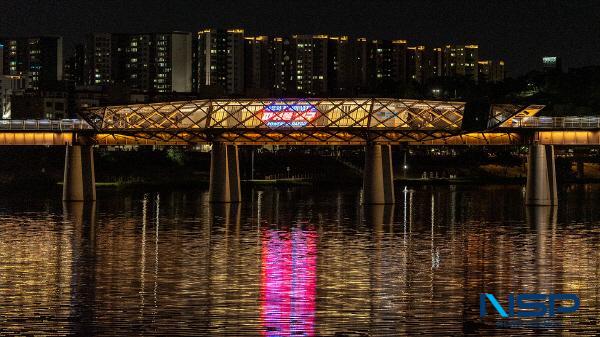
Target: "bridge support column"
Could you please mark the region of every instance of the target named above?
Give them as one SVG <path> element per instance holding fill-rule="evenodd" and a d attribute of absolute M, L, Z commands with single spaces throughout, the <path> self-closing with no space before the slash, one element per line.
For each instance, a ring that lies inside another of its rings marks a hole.
<path fill-rule="evenodd" d="M 391 204 L 395 203 L 394 188 L 394 179 L 392 163 L 391 149 L 391 145 L 369 144 L 365 147 L 365 165 L 363 181 L 363 204 Z"/>
<path fill-rule="evenodd" d="M 529 147 L 526 195 L 525 205 L 538 206 L 549 206 L 558 204 L 555 164 L 554 153 L 554 149 L 552 145 L 542 145 L 534 144 Z"/>
<path fill-rule="evenodd" d="M 96 196 L 95 177 L 93 151 L 93 147 L 89 145 L 80 145 L 66 145 L 64 172 L 63 189 L 63 201 L 96 201 Z"/>
<path fill-rule="evenodd" d="M 210 202 L 236 203 L 241 201 L 241 188 L 239 170 L 238 150 L 237 145 L 228 145 L 221 142 L 214 142 L 212 145 L 210 171 L 210 177 L 209 190 Z"/>

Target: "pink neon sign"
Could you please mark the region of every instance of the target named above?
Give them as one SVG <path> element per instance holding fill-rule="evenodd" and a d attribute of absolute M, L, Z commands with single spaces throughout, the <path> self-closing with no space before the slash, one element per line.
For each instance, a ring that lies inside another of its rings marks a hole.
<path fill-rule="evenodd" d="M 275 102 L 266 106 L 261 110 L 259 112 L 260 118 L 268 127 L 302 127 L 306 125 L 317 118 L 318 114 L 318 109 L 311 104 L 298 102 L 293 104 L 288 104 L 281 102 Z"/>

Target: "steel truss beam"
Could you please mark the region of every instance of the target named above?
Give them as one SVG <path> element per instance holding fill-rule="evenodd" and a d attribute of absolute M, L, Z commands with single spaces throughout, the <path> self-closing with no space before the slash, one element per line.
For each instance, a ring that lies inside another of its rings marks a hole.
<path fill-rule="evenodd" d="M 461 128 L 465 103 L 456 102 L 377 98 L 331 99 L 307 98 L 303 99 L 250 99 L 206 100 L 128 105 L 94 108 L 84 111 L 81 115 L 99 134 L 127 137 L 138 140 L 163 144 L 190 144 L 205 143 L 217 140 L 235 143 L 262 144 L 276 143 L 283 144 L 353 144 L 369 142 L 395 143 L 439 141 L 457 136 L 468 137 Z M 508 105 L 498 105 L 491 108 L 489 125 L 496 127 L 522 111 L 523 107 Z"/>

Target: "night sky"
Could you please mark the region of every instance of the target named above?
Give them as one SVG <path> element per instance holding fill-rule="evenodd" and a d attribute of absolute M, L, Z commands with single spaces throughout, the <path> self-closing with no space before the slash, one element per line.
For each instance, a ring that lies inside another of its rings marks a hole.
<path fill-rule="evenodd" d="M 325 0 L 283 1 L 255 1 L 223 0 L 212 1 L 154 0 L 65 0 L 57 1 L 21 0 L 0 0 L 0 36 L 61 35 L 65 37 L 65 51 L 69 51 L 71 46 L 89 32 L 148 32 L 177 30 L 194 31 L 207 27 L 224 28 L 244 28 L 248 34 L 278 35 L 311 33 L 343 34 L 376 38 L 392 38 L 407 39 L 411 45 L 420 44 L 439 46 L 448 43 L 476 43 L 480 45 L 480 58 L 504 58 L 508 63 L 509 74 L 513 76 L 540 67 L 542 55 L 557 55 L 563 57 L 564 68 L 600 64 L 600 0 L 497 0 L 493 1 L 437 0 L 365 0 L 329 1 Z"/>

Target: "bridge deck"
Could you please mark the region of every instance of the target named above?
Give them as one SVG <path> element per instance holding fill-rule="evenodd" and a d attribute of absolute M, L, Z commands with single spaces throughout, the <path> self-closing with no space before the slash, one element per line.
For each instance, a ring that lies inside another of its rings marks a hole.
<path fill-rule="evenodd" d="M 544 144 L 571 145 L 600 144 L 600 117 L 569 117 L 553 118 L 535 116 L 544 106 L 521 106 L 506 104 L 491 105 L 488 111 L 470 112 L 470 124 L 475 120 L 481 131 L 473 132 L 462 129 L 467 104 L 463 102 L 429 101 L 379 98 L 331 99 L 307 98 L 303 99 L 249 99 L 205 100 L 128 105 L 92 108 L 81 113 L 84 120 L 0 120 L 0 145 L 61 145 L 72 142 L 75 134 L 83 134 L 94 139 L 98 145 L 184 145 L 210 143 L 216 141 L 241 144 L 336 145 L 355 145 L 373 142 L 392 144 L 453 145 L 500 145 L 521 144 L 535 139 Z M 477 113 L 488 114 L 482 128 Z"/>
<path fill-rule="evenodd" d="M 485 133 L 469 133 L 437 139 L 431 139 L 420 141 L 404 141 L 392 142 L 388 141 L 385 143 L 392 144 L 426 145 L 433 146 L 486 146 L 515 145 L 526 144 L 526 139 L 520 134 L 515 132 L 511 133 L 499 132 L 489 132 Z M 0 146 L 57 146 L 73 143 L 73 132 L 32 132 L 16 131 L 6 132 L 0 131 Z M 540 131 L 533 134 L 540 144 L 572 146 L 600 145 L 600 131 Z M 157 146 L 190 146 L 188 141 L 172 139 L 162 141 L 155 138 L 142 138 L 128 135 L 99 133 L 92 136 L 96 144 L 100 146 L 152 145 Z M 345 142 L 329 141 L 296 141 L 290 140 L 277 142 L 273 141 L 246 141 L 236 141 L 237 145 L 265 145 L 269 144 L 290 145 L 364 145 L 367 141 L 359 140 Z M 211 142 L 203 141 L 195 144 L 208 144 Z"/>

